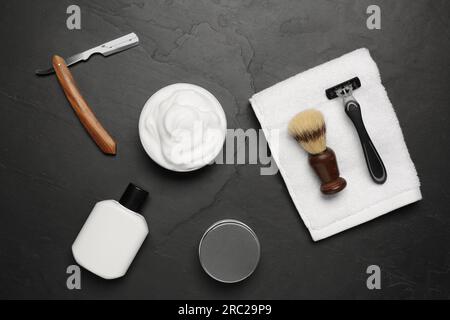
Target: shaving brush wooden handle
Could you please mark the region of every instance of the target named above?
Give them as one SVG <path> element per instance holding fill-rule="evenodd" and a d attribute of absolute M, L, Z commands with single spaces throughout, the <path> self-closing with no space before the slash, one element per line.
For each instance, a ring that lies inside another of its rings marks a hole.
<path fill-rule="evenodd" d="M 289 132 L 305 150 L 309 155 L 309 162 L 312 167 L 322 182 L 320 190 L 324 194 L 329 195 L 337 193 L 344 189 L 347 185 L 346 180 L 341 177 L 339 171 L 336 158 L 334 151 L 326 146 L 326 128 L 323 116 L 319 111 L 311 109 L 301 112 L 293 118 L 289 124 Z"/>
<path fill-rule="evenodd" d="M 340 177 L 340 173 L 338 167 L 335 153 L 331 148 L 327 148 L 326 150 L 321 153 L 317 154 L 309 154 L 309 162 L 312 167 L 322 182 L 321 187 L 321 192 L 328 195 L 337 193 L 345 188 L 347 184 L 345 179 Z"/>

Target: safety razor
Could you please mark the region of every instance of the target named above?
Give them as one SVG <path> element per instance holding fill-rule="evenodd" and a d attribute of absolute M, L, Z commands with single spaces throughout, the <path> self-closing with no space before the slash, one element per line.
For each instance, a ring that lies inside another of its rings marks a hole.
<path fill-rule="evenodd" d="M 356 77 L 347 81 L 326 90 L 326 97 L 331 100 L 341 96 L 343 100 L 346 113 L 353 123 L 359 136 L 362 147 L 369 172 L 374 182 L 380 184 L 384 184 L 387 178 L 387 173 L 383 162 L 368 133 L 364 124 L 360 105 L 354 97 L 353 95 L 353 91 L 361 87 L 361 83 L 360 78 Z"/>

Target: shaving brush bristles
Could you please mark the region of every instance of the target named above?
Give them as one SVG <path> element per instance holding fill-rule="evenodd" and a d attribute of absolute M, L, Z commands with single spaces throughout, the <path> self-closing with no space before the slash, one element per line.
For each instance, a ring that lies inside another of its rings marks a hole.
<path fill-rule="evenodd" d="M 296 115 L 290 122 L 288 128 L 289 134 L 294 137 L 297 141 L 308 153 L 313 155 L 322 153 L 327 149 L 326 142 L 326 125 L 322 113 L 316 110 L 310 109 L 311 110 L 306 110 Z"/>

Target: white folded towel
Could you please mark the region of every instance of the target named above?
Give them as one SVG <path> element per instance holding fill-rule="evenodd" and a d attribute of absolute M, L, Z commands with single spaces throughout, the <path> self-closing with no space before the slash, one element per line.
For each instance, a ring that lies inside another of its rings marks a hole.
<path fill-rule="evenodd" d="M 283 177 L 294 203 L 315 242 L 373 219 L 408 204 L 421 200 L 420 183 L 413 163 L 410 157 L 394 110 L 381 81 L 378 68 L 367 49 L 360 49 L 290 78 L 267 89 L 253 96 L 250 101 L 263 129 L 275 160 Z M 341 175 L 348 183 L 346 189 L 331 197 L 320 193 L 320 182 L 308 162 L 308 155 L 287 132 L 288 122 L 299 112 L 310 108 L 319 109 L 324 115 L 327 127 L 327 145 L 335 151 Z M 363 118 L 368 132 L 385 165 L 388 177 L 386 183 L 382 185 L 375 184 L 370 177 L 357 133 L 351 121 L 345 113 L 342 98 L 328 100 L 325 94 L 325 90 L 357 76 L 361 79 L 362 87 L 354 91 L 354 96 L 361 106 Z"/>

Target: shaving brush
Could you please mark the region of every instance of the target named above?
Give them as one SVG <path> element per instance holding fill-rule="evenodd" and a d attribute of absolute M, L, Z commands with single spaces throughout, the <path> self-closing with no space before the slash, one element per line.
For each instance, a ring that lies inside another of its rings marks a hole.
<path fill-rule="evenodd" d="M 347 183 L 340 175 L 335 154 L 333 150 L 326 145 L 326 126 L 322 113 L 316 110 L 310 109 L 297 114 L 290 122 L 288 128 L 290 135 L 294 137 L 297 141 L 309 155 L 309 162 L 312 167 L 321 181 L 321 192 L 328 195 L 337 193 L 344 189 Z"/>

